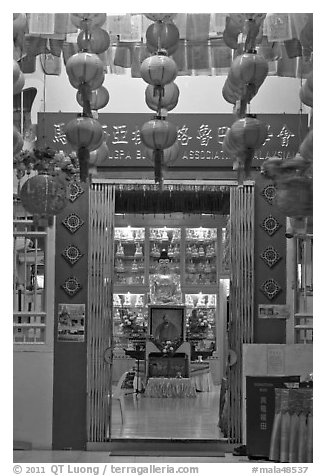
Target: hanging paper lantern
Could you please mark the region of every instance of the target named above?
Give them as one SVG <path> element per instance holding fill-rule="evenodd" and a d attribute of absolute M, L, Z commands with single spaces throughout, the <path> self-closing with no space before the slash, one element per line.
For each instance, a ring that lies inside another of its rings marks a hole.
<path fill-rule="evenodd" d="M 26 14 L 20 13 L 13 13 L 13 37 L 15 38 L 20 34 L 24 33 L 27 29 L 27 21 Z"/>
<path fill-rule="evenodd" d="M 306 136 L 299 148 L 299 152 L 304 159 L 311 162 L 313 161 L 313 129 L 311 129 Z"/>
<path fill-rule="evenodd" d="M 261 172 L 265 177 L 270 179 L 274 181 L 281 175 L 281 164 L 283 163 L 283 159 L 277 156 L 273 156 L 265 160 L 261 168 Z"/>
<path fill-rule="evenodd" d="M 89 165 L 99 165 L 102 163 L 106 161 L 109 155 L 109 150 L 107 145 L 105 141 L 103 141 L 99 148 L 91 152 L 90 153 Z"/>
<path fill-rule="evenodd" d="M 155 22 L 147 28 L 146 32 L 146 36 L 147 46 L 150 50 L 154 51 L 162 49 L 166 50 L 170 55 L 177 50 L 179 39 L 179 31 L 177 27 L 172 23 Z"/>
<path fill-rule="evenodd" d="M 145 91 L 145 100 L 148 107 L 156 112 L 158 110 L 160 97 L 161 95 L 160 107 L 165 109 L 169 111 L 175 108 L 178 102 L 179 96 L 179 89 L 177 85 L 173 82 L 172 82 L 165 85 L 162 91 L 152 85 L 148 85 Z"/>
<path fill-rule="evenodd" d="M 276 189 L 275 204 L 285 216 L 293 217 L 312 216 L 313 212 L 313 183 L 311 178 L 302 176 L 292 176 L 278 181 L 276 185 Z"/>
<path fill-rule="evenodd" d="M 300 99 L 304 104 L 310 107 L 313 107 L 313 72 L 311 71 L 308 76 L 305 82 L 301 88 L 299 93 Z"/>
<path fill-rule="evenodd" d="M 90 103 L 90 106 L 91 110 L 98 110 L 104 108 L 108 103 L 110 98 L 108 90 L 103 86 L 100 86 L 99 88 L 91 91 L 89 99 Z M 82 107 L 84 106 L 84 103 L 81 91 L 76 92 L 76 98 L 79 105 Z"/>
<path fill-rule="evenodd" d="M 246 99 L 249 103 L 255 95 L 257 91 L 253 88 L 249 88 L 245 83 L 240 82 L 236 83 L 232 81 L 230 77 L 227 77 L 222 89 L 222 95 L 225 100 L 230 103 L 233 104 L 242 99 Z"/>
<path fill-rule="evenodd" d="M 268 135 L 268 128 L 265 123 L 257 119 L 255 115 L 247 114 L 245 118 L 239 119 L 233 123 L 228 134 L 228 139 L 231 143 L 232 147 L 237 151 L 236 157 L 243 165 L 246 175 L 249 174 L 251 163 L 254 156 L 255 150 L 259 148 L 265 141 Z"/>
<path fill-rule="evenodd" d="M 61 212 L 67 204 L 67 188 L 64 182 L 50 175 L 44 174 L 39 174 L 28 179 L 23 185 L 20 192 L 20 196 L 23 207 L 37 219 L 48 219 Z"/>
<path fill-rule="evenodd" d="M 22 136 L 15 125 L 13 127 L 13 153 L 14 157 L 18 152 L 20 152 L 23 146 L 24 141 Z"/>
<path fill-rule="evenodd" d="M 89 52 L 99 54 L 105 52 L 109 48 L 110 44 L 110 37 L 108 32 L 98 27 L 95 27 L 87 33 L 89 36 L 89 38 L 86 38 L 86 32 L 82 30 L 79 34 L 77 38 L 77 43 L 80 50 L 89 51 Z"/>
<path fill-rule="evenodd" d="M 87 29 L 91 29 L 95 27 L 99 27 L 103 26 L 106 20 L 106 13 L 71 13 L 70 16 L 71 23 L 78 28 L 83 30 Z"/>
<path fill-rule="evenodd" d="M 149 20 L 156 21 L 168 22 L 172 20 L 176 17 L 177 14 L 175 13 L 144 13 L 145 17 L 149 19 Z"/>
<path fill-rule="evenodd" d="M 261 86 L 265 79 L 268 73 L 268 62 L 261 56 L 257 54 L 253 53 L 244 53 L 244 54 L 237 56 L 231 65 L 229 73 L 230 79 L 235 83 L 241 82 L 247 84 L 251 84 L 255 86 L 257 90 Z"/>
<path fill-rule="evenodd" d="M 17 81 L 21 73 L 20 67 L 17 61 L 13 60 L 13 85 Z"/>
<path fill-rule="evenodd" d="M 100 123 L 95 119 L 88 117 L 78 117 L 68 122 L 65 128 L 66 139 L 72 147 L 76 150 L 82 148 L 86 148 L 90 151 L 94 150 L 98 148 L 102 142 L 104 136 L 102 127 Z"/>
<path fill-rule="evenodd" d="M 181 151 L 180 147 L 179 142 L 177 139 L 172 146 L 168 147 L 163 150 L 162 160 L 162 164 L 163 166 L 167 166 L 171 164 L 176 161 L 179 156 Z M 148 147 L 144 146 L 142 146 L 142 151 L 146 158 L 150 160 L 150 161 L 154 163 L 155 162 L 154 151 L 154 150 Z"/>
<path fill-rule="evenodd" d="M 23 73 L 21 71 L 15 83 L 14 81 L 13 88 L 13 95 L 18 94 L 23 90 L 25 83 L 25 78 Z"/>
<path fill-rule="evenodd" d="M 140 137 L 143 144 L 148 147 L 152 149 L 162 150 L 171 146 L 176 141 L 177 137 L 177 127 L 172 123 L 166 120 L 158 118 L 154 118 L 143 125 L 140 130 Z"/>
<path fill-rule="evenodd" d="M 177 74 L 177 68 L 176 64 L 174 60 L 163 54 L 158 54 L 147 58 L 142 62 L 140 69 L 140 73 L 143 80 L 149 84 L 156 86 L 163 86 L 171 82 L 176 78 Z"/>
<path fill-rule="evenodd" d="M 69 58 L 66 64 L 66 69 L 70 83 L 77 89 L 83 84 L 87 83 L 91 91 L 100 87 L 104 80 L 104 67 L 103 63 L 97 55 L 92 53 L 84 52 L 79 52 Z"/>
<path fill-rule="evenodd" d="M 229 48 L 233 49 L 237 49 L 238 45 L 238 35 L 242 32 L 244 24 L 245 19 L 244 14 L 231 14 L 225 18 L 225 28 L 223 34 L 223 39 L 225 43 Z"/>

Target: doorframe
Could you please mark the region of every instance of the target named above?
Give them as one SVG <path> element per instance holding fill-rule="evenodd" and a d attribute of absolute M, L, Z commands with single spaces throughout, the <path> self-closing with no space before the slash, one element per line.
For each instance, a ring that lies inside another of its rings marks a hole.
<path fill-rule="evenodd" d="M 255 186 L 255 180 L 245 180 L 240 186 L 238 180 L 226 179 L 218 180 L 202 179 L 198 180 L 190 179 L 183 180 L 179 179 L 170 179 L 164 180 L 164 185 L 167 186 L 171 185 L 198 186 L 217 186 L 234 187 Z M 155 185 L 155 181 L 153 179 L 119 178 L 106 178 L 92 177 L 91 185 L 100 184 L 105 184 L 113 186 L 126 185 Z M 87 449 L 93 450 L 102 447 L 106 448 L 106 444 L 102 441 L 97 444 L 96 442 L 87 442 Z M 236 443 L 238 438 L 238 442 L 241 442 L 241 434 L 236 440 L 234 437 L 228 439 L 228 443 Z M 111 436 L 107 443 L 114 441 Z M 112 383 L 109 391 L 112 396 Z M 112 406 L 110 405 L 109 411 L 112 413 Z M 242 417 L 241 413 L 237 416 L 241 419 Z M 87 415 L 87 419 L 89 420 L 90 415 Z M 230 283 L 233 277 L 230 276 Z M 111 421 L 111 414 L 108 419 Z M 254 210 L 253 212 L 253 222 L 254 220 Z M 110 300 L 111 304 L 111 309 L 112 307 L 112 300 Z M 240 368 L 240 373 L 243 371 Z M 242 380 L 239 384 L 242 385 Z M 230 206 L 230 212 L 231 210 L 231 204 Z M 253 249 L 251 253 L 254 253 Z M 112 314 L 112 309 L 111 310 L 111 316 Z M 231 401 L 230 395 L 229 397 Z"/>

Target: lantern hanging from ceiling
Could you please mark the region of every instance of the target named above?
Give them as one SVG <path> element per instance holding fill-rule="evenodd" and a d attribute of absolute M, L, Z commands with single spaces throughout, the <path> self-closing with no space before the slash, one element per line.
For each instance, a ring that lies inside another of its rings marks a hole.
<path fill-rule="evenodd" d="M 150 20 L 155 21 L 167 22 L 171 21 L 175 18 L 177 14 L 175 13 L 145 13 L 144 16 Z"/>
<path fill-rule="evenodd" d="M 156 112 L 159 108 L 163 108 L 169 111 L 175 108 L 178 102 L 179 96 L 179 89 L 177 85 L 173 82 L 172 82 L 165 85 L 161 90 L 153 85 L 148 85 L 145 91 L 145 100 L 148 107 Z"/>
<path fill-rule="evenodd" d="M 284 215 L 291 217 L 295 217 L 312 216 L 313 212 L 313 180 L 309 177 L 299 175 L 297 176 L 292 176 L 286 177 L 277 181 L 276 187 L 275 204 Z"/>
<path fill-rule="evenodd" d="M 313 72 L 311 71 L 302 87 L 301 87 L 299 92 L 300 100 L 306 105 L 310 107 L 313 107 Z"/>
<path fill-rule="evenodd" d="M 77 150 L 78 162 L 79 160 L 80 178 L 81 181 L 86 181 L 88 174 L 90 152 L 98 148 L 103 141 L 104 135 L 101 124 L 97 120 L 90 117 L 78 117 L 68 122 L 65 128 L 66 139 L 75 150 Z"/>
<path fill-rule="evenodd" d="M 178 46 L 179 38 L 179 31 L 177 27 L 172 23 L 164 23 L 159 21 L 154 23 L 148 27 L 146 31 L 146 35 L 147 47 L 152 51 L 160 50 L 162 49 L 166 50 L 169 55 L 175 52 Z"/>
<path fill-rule="evenodd" d="M 89 29 L 89 30 L 95 27 L 100 27 L 104 25 L 107 16 L 106 13 L 71 13 L 70 16 L 71 23 L 78 28 L 83 30 L 85 29 Z"/>
<path fill-rule="evenodd" d="M 65 128 L 66 139 L 73 148 L 77 150 L 81 147 L 87 148 L 91 151 L 97 149 L 103 141 L 103 130 L 101 124 L 95 119 L 88 117 L 78 117 L 68 122 Z"/>
<path fill-rule="evenodd" d="M 91 91 L 89 95 L 90 108 L 93 110 L 98 110 L 104 108 L 108 103 L 110 98 L 108 90 L 103 86 L 100 86 L 99 88 Z M 84 106 L 83 96 L 80 90 L 78 90 L 76 94 L 76 98 L 78 103 L 81 107 L 85 107 Z"/>
<path fill-rule="evenodd" d="M 163 153 L 163 149 L 167 149 L 173 145 L 177 139 L 177 127 L 172 123 L 158 116 L 143 125 L 140 130 L 140 137 L 143 144 L 147 147 L 154 150 L 153 159 L 154 157 L 154 168 L 155 182 L 162 184 L 162 173 Z"/>
<path fill-rule="evenodd" d="M 231 81 L 235 83 L 243 83 L 252 85 L 256 92 L 264 81 L 268 73 L 268 62 L 261 56 L 255 53 L 248 53 L 250 52 L 237 56 L 232 63 L 228 75 Z"/>
<path fill-rule="evenodd" d="M 20 192 L 21 201 L 24 208 L 33 215 L 34 221 L 38 222 L 39 225 L 48 226 L 55 215 L 61 212 L 65 207 L 67 203 L 67 187 L 64 181 L 50 175 L 44 174 L 38 174 L 28 179 L 23 185 Z"/>
<path fill-rule="evenodd" d="M 163 86 L 171 82 L 176 78 L 177 74 L 177 68 L 176 64 L 172 58 L 170 58 L 161 52 L 145 59 L 142 63 L 140 69 L 140 73 L 143 80 L 149 84 L 156 86 Z"/>
<path fill-rule="evenodd" d="M 78 89 L 81 85 L 86 83 L 91 90 L 99 88 L 102 84 L 104 80 L 104 67 L 103 63 L 97 55 L 92 53 L 84 52 L 79 52 L 69 58 L 66 64 L 66 69 L 68 76 L 70 82 L 74 88 Z"/>
<path fill-rule="evenodd" d="M 100 165 L 107 160 L 107 159 L 109 155 L 109 150 L 107 145 L 105 141 L 103 141 L 99 148 L 95 150 L 90 152 L 90 156 L 89 163 L 91 165 L 96 165 L 94 166 Z"/>
<path fill-rule="evenodd" d="M 177 129 L 175 125 L 169 121 L 163 119 L 159 117 L 155 117 L 155 118 L 147 122 L 141 127 L 140 132 L 140 137 L 143 144 L 148 147 L 152 149 L 158 149 L 162 150 L 171 146 L 176 141 L 177 137 Z"/>
<path fill-rule="evenodd" d="M 80 50 L 88 51 L 92 53 L 99 54 L 105 52 L 109 48 L 110 44 L 110 37 L 108 32 L 98 27 L 96 27 L 88 32 L 82 30 L 79 34 L 77 38 L 77 44 Z"/>
<path fill-rule="evenodd" d="M 259 148 L 266 141 L 268 134 L 268 129 L 267 124 L 257 119 L 255 115 L 248 114 L 243 118 L 239 119 L 233 123 L 227 135 L 229 140 L 234 148 L 237 152 L 237 157 L 243 165 L 246 175 L 248 175 L 255 150 Z"/>
<path fill-rule="evenodd" d="M 16 154 L 21 151 L 24 142 L 22 136 L 15 125 L 13 127 L 13 155 L 17 155 Z"/>

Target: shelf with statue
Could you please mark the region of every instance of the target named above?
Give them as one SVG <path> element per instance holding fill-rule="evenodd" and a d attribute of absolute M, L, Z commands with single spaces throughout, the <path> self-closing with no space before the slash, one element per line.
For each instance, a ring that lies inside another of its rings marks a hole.
<path fill-rule="evenodd" d="M 192 285 L 192 284 L 211 285 L 216 283 L 217 278 L 216 267 L 217 245 L 217 233 L 216 229 L 204 228 L 201 227 L 197 228 L 186 228 L 185 255 L 185 284 Z"/>
<path fill-rule="evenodd" d="M 115 283 L 119 285 L 143 285 L 145 281 L 145 261 L 144 256 L 145 228 L 119 227 L 115 227 L 115 241 L 114 245 L 115 259 L 114 267 L 115 275 Z"/>
<path fill-rule="evenodd" d="M 175 273 L 173 265 L 168 255 L 167 250 L 163 249 L 161 253 L 155 269 L 155 273 L 149 276 L 150 288 L 150 300 L 151 304 L 182 304 L 182 297 L 180 279 L 180 274 Z"/>

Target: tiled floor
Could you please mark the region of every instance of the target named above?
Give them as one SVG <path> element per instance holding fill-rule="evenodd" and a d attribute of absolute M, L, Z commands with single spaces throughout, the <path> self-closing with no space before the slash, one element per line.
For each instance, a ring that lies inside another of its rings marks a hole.
<path fill-rule="evenodd" d="M 112 438 L 143 438 L 204 439 L 221 439 L 223 436 L 220 431 L 218 424 L 219 416 L 219 399 L 220 387 L 216 386 L 211 392 L 197 392 L 196 398 L 154 398 L 146 397 L 142 394 L 125 396 L 125 421 L 122 427 L 119 408 L 119 404 L 117 400 L 113 401 L 112 434 Z"/>

